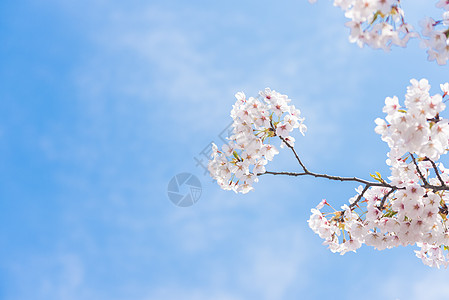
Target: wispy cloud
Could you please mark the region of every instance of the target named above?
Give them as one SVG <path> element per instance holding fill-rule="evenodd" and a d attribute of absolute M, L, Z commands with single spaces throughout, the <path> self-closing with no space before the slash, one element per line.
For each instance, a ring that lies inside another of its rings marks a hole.
<path fill-rule="evenodd" d="M 317 256 L 320 239 L 311 240 L 306 221 L 308 211 L 325 192 L 332 197 L 346 199 L 340 189 L 335 193 L 324 184 L 311 186 L 308 182 L 262 178 L 256 186 L 256 192 L 243 196 L 224 192 L 204 181 L 204 197 L 196 206 L 185 209 L 174 207 L 166 197 L 166 182 L 180 169 L 194 166 L 190 153 L 197 153 L 227 125 L 234 93 L 243 89 L 250 97 L 267 86 L 289 95 L 302 111 L 309 129 L 308 135 L 298 143 L 302 154 L 314 165 L 333 160 L 344 161 L 337 153 L 347 154 L 347 147 L 358 149 L 353 136 L 346 135 L 338 121 L 346 119 L 362 105 L 358 96 L 363 94 L 364 75 L 359 75 L 368 55 L 347 42 L 347 31 L 335 16 L 311 33 L 310 21 L 317 17 L 300 11 L 304 4 L 276 3 L 265 5 L 294 5 L 295 11 L 281 11 L 251 4 L 238 9 L 234 7 L 181 5 L 177 7 L 149 4 L 144 7 L 105 1 L 95 1 L 87 12 L 83 9 L 71 10 L 72 3 L 64 2 L 73 23 L 86 13 L 87 20 L 80 27 L 85 56 L 68 73 L 74 88 L 74 117 L 44 133 L 39 133 L 40 149 L 47 159 L 56 183 L 46 188 L 56 205 L 41 208 L 62 217 L 52 226 L 67 229 L 54 235 L 50 249 L 31 249 L 6 265 L 7 273 L 21 290 L 18 296 L 29 296 L 29 286 L 37 288 L 35 299 L 131 299 L 187 299 L 296 299 L 322 287 L 323 274 L 312 273 L 324 259 Z M 320 267 L 324 274 L 338 273 L 344 260 Z M 295 169 L 288 153 L 271 166 Z M 372 279 L 378 275 L 374 266 L 367 274 Z M 346 278 L 336 278 L 335 287 Z M 425 289 L 417 284 L 416 294 Z M 336 8 L 325 12 L 331 16 Z"/>

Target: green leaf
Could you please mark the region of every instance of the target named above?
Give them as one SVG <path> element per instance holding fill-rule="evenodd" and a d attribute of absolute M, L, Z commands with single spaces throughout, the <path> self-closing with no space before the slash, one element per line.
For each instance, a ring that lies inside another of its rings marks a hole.
<path fill-rule="evenodd" d="M 384 217 L 392 217 L 397 214 L 397 212 L 390 210 L 391 211 L 387 211 L 383 216 Z"/>
<path fill-rule="evenodd" d="M 235 151 L 234 150 L 233 155 L 237 160 L 240 160 L 238 153 Z"/>
<path fill-rule="evenodd" d="M 377 181 L 379 181 L 381 183 L 385 183 L 385 182 L 382 178 L 380 173 L 379 172 L 375 172 L 375 176 L 374 174 L 370 174 L 371 177 Z"/>

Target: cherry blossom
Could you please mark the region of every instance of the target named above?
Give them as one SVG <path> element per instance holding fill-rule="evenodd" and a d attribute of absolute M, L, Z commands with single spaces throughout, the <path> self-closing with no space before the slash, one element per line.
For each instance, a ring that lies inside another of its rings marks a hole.
<path fill-rule="evenodd" d="M 332 252 L 343 254 L 357 251 L 363 244 L 381 250 L 401 246 L 415 245 L 421 249 L 414 252 L 425 264 L 432 267 L 447 267 L 449 262 L 449 226 L 448 222 L 449 207 L 449 172 L 439 160 L 449 149 L 449 120 L 442 117 L 448 98 L 449 82 L 439 85 L 443 94 L 430 94 L 431 86 L 426 79 L 412 79 L 404 97 L 403 106 L 397 97 L 386 97 L 383 111 L 386 115 L 384 120 L 377 117 L 375 130 L 388 145 L 390 150 L 387 154 L 387 164 L 392 172 L 387 178 L 376 172 L 371 175 L 374 181 L 370 181 L 353 177 L 342 177 L 312 172 L 305 165 L 294 148 L 295 139 L 290 135 L 295 128 L 304 134 L 305 128 L 299 110 L 291 104 L 288 97 L 268 88 L 260 92 L 257 98 L 248 98 L 241 92 L 236 94 L 237 100 L 231 112 L 233 123 L 233 135 L 228 138 L 229 142 L 220 148 L 214 144 L 212 158 L 209 163 L 209 172 L 222 189 L 243 193 L 249 192 L 260 176 L 268 174 L 277 175 L 322 177 L 330 180 L 355 182 L 359 184 L 353 197 L 339 209 L 333 208 L 328 200 L 322 200 L 312 211 L 308 222 L 309 226 Z M 292 151 L 302 170 L 301 172 L 275 172 L 266 170 L 266 165 L 280 152 L 272 142 L 278 143 Z M 261 116 L 265 117 L 261 122 Z"/>
<path fill-rule="evenodd" d="M 448 259 L 449 233 L 447 227 L 449 178 L 447 169 L 438 161 L 441 155 L 446 154 L 449 143 L 449 120 L 439 117 L 445 108 L 443 101 L 448 84 L 441 85 L 444 95 L 429 95 L 430 85 L 426 79 L 418 80 L 412 79 L 405 96 L 405 107 L 400 108 L 397 97 L 386 97 L 384 111 L 387 115 L 385 120 L 377 119 L 375 130 L 390 147 L 388 162 L 392 175 L 388 177 L 389 183 L 378 174 L 372 175 L 382 186 L 365 185 L 364 190 L 361 185 L 357 190 L 357 195 L 349 200 L 350 207 L 344 206 L 339 210 L 331 209 L 331 212 L 323 214 L 321 210 L 326 207 L 322 202 L 313 210 L 308 224 L 314 232 L 324 239 L 324 244 L 329 246 L 329 250 L 343 254 L 355 250 L 364 244 L 380 250 L 399 246 L 416 245 L 422 249 L 415 254 L 427 265 L 438 268 L 442 266 L 447 267 Z M 323 235 L 323 227 L 328 234 Z"/>
<path fill-rule="evenodd" d="M 334 6 L 340 7 L 345 13 L 345 17 L 350 20 L 345 24 L 350 30 L 349 41 L 356 44 L 361 47 L 365 45 L 375 49 L 382 49 L 388 52 L 393 45 L 403 47 L 407 46 L 408 41 L 413 38 L 418 38 L 422 40 L 423 47 L 427 48 L 428 60 L 434 61 L 443 66 L 449 58 L 449 2 L 446 0 L 437 1 L 436 6 L 444 10 L 440 17 L 436 20 L 431 17 L 425 17 L 418 23 L 421 27 L 421 33 L 415 30 L 413 26 L 406 22 L 405 14 L 401 7 L 401 0 L 334 0 Z M 315 1 L 308 1 L 313 4 Z"/>
<path fill-rule="evenodd" d="M 257 175 L 265 173 L 265 165 L 279 153 L 277 147 L 269 143 L 270 139 L 277 137 L 281 138 L 281 148 L 286 143 L 294 146 L 295 138 L 289 135 L 296 127 L 303 135 L 307 129 L 303 123 L 304 119 L 300 117 L 300 111 L 293 106 L 289 105 L 290 99 L 286 96 L 267 88 L 259 93 L 259 98 L 251 97 L 247 99 L 244 93 L 240 92 L 235 95 L 237 100 L 231 112 L 233 120 L 233 135 L 228 138 L 229 142 L 221 147 L 221 152 L 214 143 L 213 148 L 212 159 L 209 163 L 208 168 L 211 175 L 223 189 L 246 193 L 253 189 L 252 184 L 258 181 Z"/>

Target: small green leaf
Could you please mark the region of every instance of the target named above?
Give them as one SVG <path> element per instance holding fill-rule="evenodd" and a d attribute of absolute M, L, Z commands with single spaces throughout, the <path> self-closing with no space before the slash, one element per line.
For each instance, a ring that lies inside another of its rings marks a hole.
<path fill-rule="evenodd" d="M 240 160 L 238 153 L 235 151 L 234 150 L 233 155 L 237 160 Z"/>
<path fill-rule="evenodd" d="M 388 211 L 382 216 L 387 217 L 392 217 L 397 214 L 397 212 L 390 210 L 391 211 Z"/>

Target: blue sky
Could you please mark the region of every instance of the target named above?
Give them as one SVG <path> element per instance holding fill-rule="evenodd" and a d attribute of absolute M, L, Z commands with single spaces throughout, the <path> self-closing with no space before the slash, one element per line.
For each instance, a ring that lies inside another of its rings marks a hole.
<path fill-rule="evenodd" d="M 340 205 L 353 195 L 355 186 L 310 179 L 263 177 L 250 194 L 240 195 L 219 190 L 195 163 L 194 159 L 230 122 L 229 113 L 237 90 L 252 96 L 267 86 L 289 95 L 302 112 L 309 130 L 305 137 L 297 136 L 297 149 L 311 170 L 366 178 L 375 171 L 388 174 L 385 164 L 387 147 L 374 132 L 374 118 L 381 117 L 384 97 L 396 95 L 403 98 L 409 79 L 427 77 L 437 93 L 439 83 L 449 81 L 447 68 L 426 61 L 426 55 L 416 40 L 406 49 L 394 49 L 389 53 L 360 48 L 349 43 L 342 13 L 328 1 L 322 0 L 313 6 L 302 0 L 276 1 L 166 1 L 42 0 L 38 1 L 1 1 L 0 6 L 0 228 L 0 299 L 109 299 L 268 299 L 360 299 L 438 299 L 449 293 L 447 271 L 430 269 L 415 258 L 411 247 L 378 252 L 367 247 L 342 256 L 331 253 L 306 225 L 310 210 L 323 198 Z M 180 172 L 192 172 L 202 181 L 203 193 L 198 203 L 188 208 L 175 207 L 169 200 L 166 191 L 169 180 Z M 299 170 L 293 158 L 286 150 L 268 167 L 272 170 Z M 421 3 L 404 4 L 412 23 L 433 10 Z"/>

